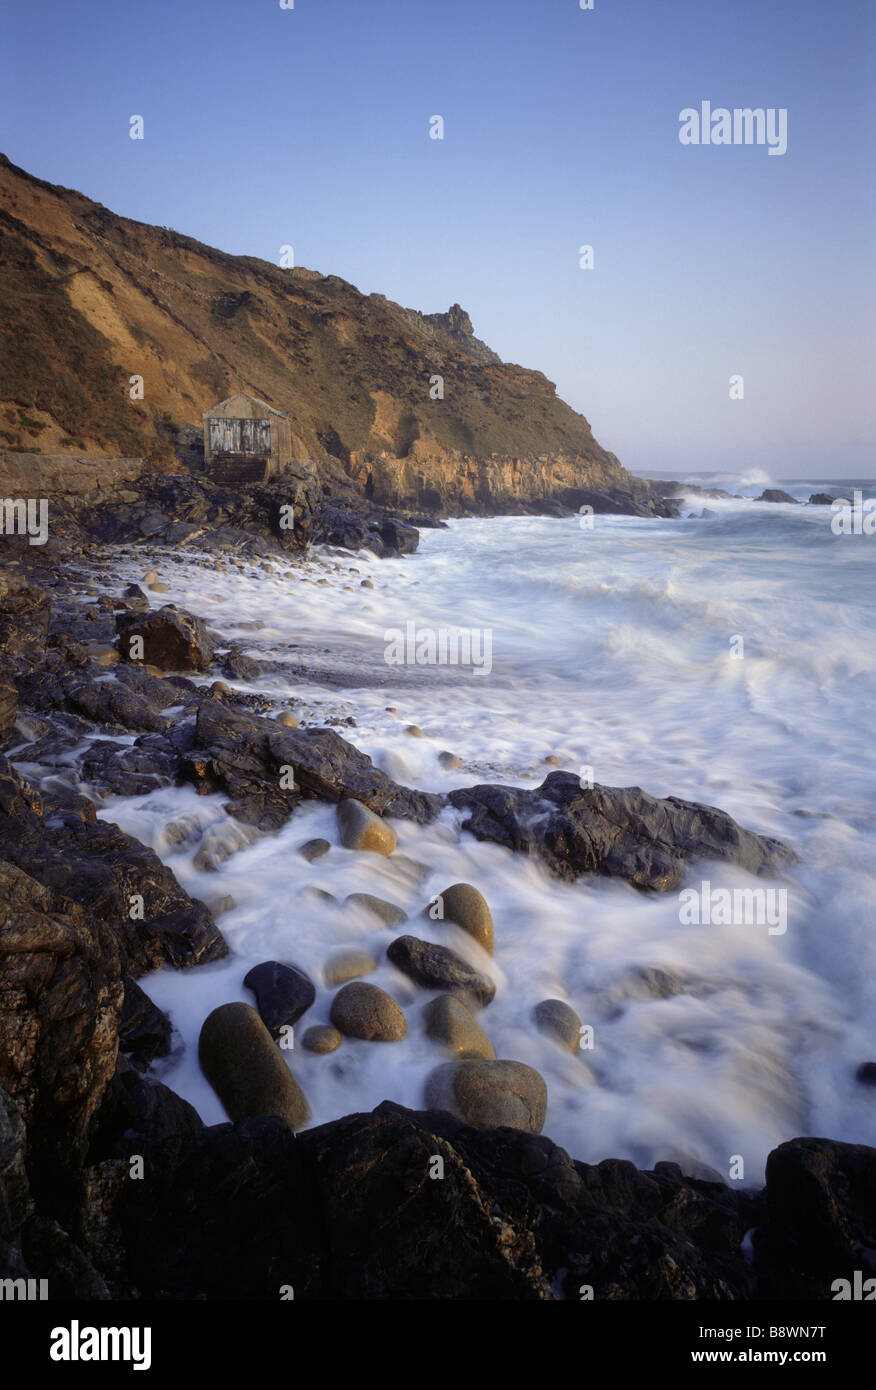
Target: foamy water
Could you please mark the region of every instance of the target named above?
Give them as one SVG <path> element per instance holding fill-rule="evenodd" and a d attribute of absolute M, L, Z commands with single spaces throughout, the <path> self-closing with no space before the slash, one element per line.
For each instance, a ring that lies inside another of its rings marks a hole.
<path fill-rule="evenodd" d="M 148 560 L 171 587 L 166 598 L 199 614 L 254 655 L 321 667 L 315 675 L 274 675 L 236 687 L 266 692 L 308 724 L 353 715 L 356 727 L 339 729 L 397 780 L 432 791 L 489 780 L 534 787 L 550 769 L 545 758 L 610 785 L 631 785 L 718 805 L 751 829 L 779 837 L 802 857 L 788 879 L 788 932 L 770 936 L 765 926 L 682 926 L 677 893 L 648 898 L 615 881 L 558 883 L 537 864 L 461 833 L 454 813 L 425 828 L 398 821 L 399 850 L 388 860 L 339 848 L 332 807 L 306 803 L 277 836 L 261 836 L 212 873 L 194 868 L 198 844 L 168 845 L 166 824 L 191 811 L 207 826 L 225 818 L 221 799 L 178 788 L 106 803 L 101 813 L 152 845 L 191 893 L 210 901 L 229 893 L 237 905 L 219 921 L 233 953 L 227 961 L 187 973 L 157 972 L 143 985 L 175 1023 L 175 1051 L 159 1073 L 212 1124 L 227 1117 L 197 1067 L 197 1032 L 210 1009 L 227 1000 L 254 1002 L 242 978 L 261 959 L 284 959 L 309 971 L 319 990 L 297 1030 L 327 1020 L 332 993 L 321 984 L 321 965 L 338 945 L 365 945 L 382 960 L 371 980 L 389 990 L 407 1012 L 409 1037 L 397 1045 L 347 1041 L 332 1055 L 286 1054 L 319 1123 L 390 1099 L 420 1107 L 425 1077 L 444 1059 L 423 1031 L 422 1010 L 428 1000 L 385 960 L 385 946 L 403 930 L 456 946 L 493 974 L 497 999 L 479 1018 L 500 1056 L 527 1062 L 544 1075 L 550 1095 L 545 1132 L 582 1160 L 627 1157 L 644 1166 L 681 1152 L 727 1173 L 731 1155 L 744 1156 L 746 1182 L 759 1183 L 768 1150 L 798 1133 L 876 1143 L 876 1092 L 854 1081 L 858 1064 L 876 1058 L 874 829 L 876 825 L 876 772 L 872 757 L 876 538 L 832 535 L 829 508 L 708 501 L 714 517 L 668 521 L 597 517 L 590 531 L 573 519 L 508 518 L 451 522 L 449 531 L 423 531 L 418 554 L 395 561 L 333 553 L 299 567 L 247 565 L 227 576 L 193 563 Z M 492 670 L 396 668 L 384 662 L 387 630 L 408 624 L 491 630 Z M 431 895 L 459 880 L 475 883 L 491 905 L 497 937 L 493 963 L 455 929 L 419 916 Z M 543 997 L 565 997 L 596 1033 L 593 1051 L 565 1054 L 533 1028 L 531 1010 Z M 315 886 L 334 893 L 373 892 L 406 908 L 410 924 L 394 930 L 307 891 Z M 681 977 L 686 991 L 665 999 L 633 998 L 631 971 L 656 966 Z M 751 884 L 740 871 L 709 865 L 693 868 L 686 883 Z M 295 848 L 317 834 L 332 841 L 331 853 L 309 866 Z M 441 769 L 442 749 L 463 759 L 461 772 Z M 141 577 L 140 559 L 118 566 L 128 579 Z M 803 498 L 820 485 L 786 489 Z"/>

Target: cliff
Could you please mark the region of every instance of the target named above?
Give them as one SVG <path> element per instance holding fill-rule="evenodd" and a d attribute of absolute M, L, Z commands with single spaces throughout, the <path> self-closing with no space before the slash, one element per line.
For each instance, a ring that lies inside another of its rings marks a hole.
<path fill-rule="evenodd" d="M 6 331 L 0 347 L 0 449 L 50 455 L 139 456 L 164 469 L 180 458 L 195 467 L 202 411 L 239 388 L 291 413 L 294 454 L 344 473 L 378 503 L 430 510 L 506 510 L 516 501 L 539 500 L 562 488 L 630 486 L 633 480 L 594 439 L 588 421 L 558 398 L 553 384 L 536 371 L 503 362 L 474 335 L 469 316 L 456 304 L 447 313 L 421 314 L 375 294 L 366 296 L 340 278 L 301 268 L 285 269 L 253 257 L 228 255 L 171 230 L 121 218 L 79 193 L 38 180 L 0 156 L 0 307 Z M 130 377 L 143 378 L 143 400 L 130 399 Z M 443 399 L 435 399 L 438 376 L 443 382 Z"/>

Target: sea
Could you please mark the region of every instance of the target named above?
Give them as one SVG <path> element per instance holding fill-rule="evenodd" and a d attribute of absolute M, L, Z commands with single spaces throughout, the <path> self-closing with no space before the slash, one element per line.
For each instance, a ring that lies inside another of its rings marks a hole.
<path fill-rule="evenodd" d="M 262 960 L 286 961 L 311 975 L 318 992 L 284 1055 L 310 1102 L 313 1126 L 390 1100 L 423 1109 L 425 1079 L 445 1059 L 424 1031 L 423 1009 L 429 999 L 386 960 L 386 945 L 402 931 L 458 948 L 496 980 L 496 998 L 479 1017 L 499 1056 L 538 1069 L 549 1087 L 545 1133 L 580 1161 L 626 1158 L 647 1169 L 664 1159 L 759 1187 L 770 1150 L 798 1135 L 876 1144 L 876 1089 L 855 1078 L 860 1064 L 876 1060 L 876 584 L 876 535 L 837 533 L 831 506 L 755 502 L 764 486 L 780 487 L 802 503 L 813 493 L 876 496 L 874 480 L 777 480 L 754 473 L 690 476 L 686 486 L 720 487 L 738 495 L 722 500 L 686 492 L 679 519 L 514 516 L 451 520 L 446 529 L 423 529 L 417 553 L 395 559 L 315 547 L 301 563 L 241 559 L 225 574 L 192 552 L 148 552 L 174 603 L 206 618 L 226 641 L 277 667 L 250 681 L 228 680 L 310 725 L 331 724 L 400 783 L 434 792 L 486 782 L 533 788 L 557 767 L 602 784 L 707 803 L 793 848 L 800 860 L 772 884 L 785 894 L 785 930 L 771 930 L 764 921 L 691 921 L 678 891 L 648 895 L 609 877 L 560 882 L 541 863 L 473 838 L 450 809 L 428 827 L 397 820 L 398 850 L 388 858 L 341 848 L 332 805 L 305 801 L 277 834 L 260 834 L 214 868 L 196 866 L 199 848 L 239 838 L 220 797 L 178 787 L 104 801 L 99 812 L 151 846 L 193 896 L 234 903 L 218 920 L 231 949 L 228 959 L 187 972 L 160 970 L 140 982 L 174 1024 L 173 1051 L 152 1072 L 193 1104 L 208 1125 L 228 1118 L 198 1066 L 198 1034 L 207 1013 L 226 1001 L 254 1002 L 243 976 Z M 347 1040 L 331 1055 L 312 1055 L 296 1039 L 309 1024 L 328 1022 L 333 991 L 321 979 L 327 956 L 344 946 L 365 947 L 380 961 L 372 975 L 404 1008 L 409 1035 L 396 1044 Z M 428 916 L 429 900 L 460 880 L 477 886 L 491 907 L 497 943 L 492 961 L 458 929 Z M 568 1001 L 583 1022 L 582 1048 L 566 1052 L 533 1025 L 532 1008 L 547 997 Z M 695 864 L 681 887 L 733 889 L 764 885 L 726 864 Z M 408 912 L 406 926 L 391 929 L 344 898 L 363 891 L 390 900 Z M 118 562 L 120 578 L 141 581 L 145 563 L 132 547 Z M 297 848 L 313 836 L 331 841 L 331 851 L 309 864 Z M 170 827 L 183 816 L 196 833 L 181 845 Z"/>

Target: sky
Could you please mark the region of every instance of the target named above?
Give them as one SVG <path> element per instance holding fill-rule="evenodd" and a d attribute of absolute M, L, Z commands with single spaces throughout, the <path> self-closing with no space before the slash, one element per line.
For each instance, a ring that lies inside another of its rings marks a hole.
<path fill-rule="evenodd" d="M 577 0 L 297 0 L 287 9 L 277 0 L 8 1 L 0 26 L 0 150 L 40 178 L 80 190 L 123 216 L 174 228 L 222 249 L 279 262 L 284 246 L 294 246 L 294 261 L 429 313 L 462 303 L 480 337 L 506 360 L 542 370 L 630 470 L 762 470 L 772 478 L 876 475 L 876 277 L 873 272 L 876 130 L 876 2 L 868 0 L 601 0 L 585 11 Z M 683 145 L 679 114 L 705 101 L 714 108 L 761 107 L 787 110 L 787 151 L 773 156 L 765 145 Z M 593 246 L 593 269 L 581 269 L 579 247 Z M 133 115 L 143 116 L 143 140 L 129 138 Z M 444 139 L 430 139 L 430 118 L 441 115 Z M 731 399 L 730 377 L 742 376 L 742 398 Z"/>

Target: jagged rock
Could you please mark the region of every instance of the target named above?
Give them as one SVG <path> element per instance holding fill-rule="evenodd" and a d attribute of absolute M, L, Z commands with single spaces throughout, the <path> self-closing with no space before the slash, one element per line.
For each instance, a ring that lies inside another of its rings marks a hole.
<path fill-rule="evenodd" d="M 490 910 L 485 899 L 478 889 L 466 883 L 455 883 L 438 895 L 441 910 L 437 919 L 454 923 L 474 939 L 491 956 L 494 950 L 494 930 Z"/>
<path fill-rule="evenodd" d="M 124 660 L 140 660 L 164 670 L 205 670 L 212 660 L 214 645 L 202 620 L 184 611 L 167 605 L 147 614 L 121 613 L 116 620 L 120 652 Z M 136 637 L 142 638 L 142 656 L 131 657 L 132 641 Z"/>
<path fill-rule="evenodd" d="M 124 994 L 119 1026 L 119 1050 L 128 1055 L 134 1067 L 144 1072 L 156 1058 L 167 1056 L 171 1048 L 172 1026 L 170 1020 L 155 1004 L 131 976 L 127 975 L 124 981 Z"/>
<path fill-rule="evenodd" d="M 204 792 L 223 791 L 231 797 L 229 808 L 238 820 L 267 829 L 279 829 L 304 796 L 337 802 L 352 797 L 380 815 L 404 816 L 421 823 L 433 819 L 442 805 L 439 797 L 410 790 L 394 782 L 372 764 L 370 759 L 329 728 L 287 729 L 273 721 L 235 710 L 218 701 L 205 701 L 198 709 L 192 750 L 182 758 L 182 775 Z M 294 780 L 291 786 L 280 770 L 293 768 Z"/>
<path fill-rule="evenodd" d="M 429 1002 L 423 1013 L 427 1035 L 459 1059 L 494 1060 L 495 1053 L 492 1043 L 462 1000 L 451 994 L 443 994 Z"/>
<path fill-rule="evenodd" d="M 755 874 L 774 873 L 797 857 L 778 841 L 746 831 L 721 810 L 674 797 L 658 799 L 637 788 L 582 787 L 577 775 L 561 771 L 549 774 L 541 786 L 533 790 L 486 785 L 456 790 L 447 795 L 451 805 L 470 814 L 462 826 L 476 836 L 542 858 L 557 875 L 571 880 L 586 872 L 621 877 L 641 888 L 666 892 L 679 886 L 689 865 L 699 859 L 731 862 Z"/>
<path fill-rule="evenodd" d="M 551 999 L 538 1002 L 533 1011 L 533 1018 L 540 1031 L 551 1036 L 562 1046 L 573 1053 L 580 1049 L 581 1035 L 581 1021 L 574 1009 L 564 1001 L 556 999 Z"/>
<path fill-rule="evenodd" d="M 756 502 L 779 503 L 792 503 L 796 504 L 797 500 L 785 491 L 778 489 L 765 489 L 759 497 L 755 499 Z"/>
<path fill-rule="evenodd" d="M 407 1025 L 403 1012 L 397 1002 L 385 991 L 372 984 L 355 981 L 344 986 L 335 997 L 332 1003 L 330 1015 L 332 1023 L 344 1035 L 369 1041 L 393 1042 L 403 1039 L 407 1033 Z"/>
<path fill-rule="evenodd" d="M 430 1108 L 447 1109 L 478 1129 L 509 1127 L 539 1134 L 544 1124 L 547 1105 L 547 1087 L 539 1073 L 525 1064 L 513 1061 L 478 1060 L 446 1063 L 431 1074 L 426 1083 L 426 1103 Z"/>
<path fill-rule="evenodd" d="M 18 1105 L 30 1135 L 30 1170 L 36 1191 L 62 1201 L 65 1173 L 84 1152 L 88 1127 L 114 1070 L 123 997 L 122 959 L 113 930 L 105 921 L 8 863 L 0 862 L 0 1084 Z"/>
<path fill-rule="evenodd" d="M 316 996 L 315 986 L 310 978 L 300 969 L 274 961 L 262 963 L 250 970 L 245 977 L 244 985 L 255 993 L 259 1015 L 273 1037 L 278 1038 L 284 1026 L 294 1025 L 312 1005 Z"/>
<path fill-rule="evenodd" d="M 46 888 L 86 907 L 91 919 L 111 925 L 114 939 L 120 944 L 128 972 L 138 977 L 163 964 L 182 968 L 222 958 L 228 948 L 204 904 L 189 897 L 173 875 L 150 849 L 109 821 L 95 820 L 93 805 L 52 808 L 34 789 L 17 777 L 6 760 L 0 757 L 0 857 L 15 865 Z"/>
<path fill-rule="evenodd" d="M 307 1124 L 311 1117 L 309 1105 L 266 1026 L 253 1008 L 241 1003 L 227 1003 L 213 1010 L 202 1026 L 199 1041 L 199 1060 L 203 1071 L 233 1121 L 253 1116 L 278 1116 L 294 1130 Z"/>
<path fill-rule="evenodd" d="M 809 505 L 831 505 L 835 499 L 835 495 L 824 493 L 815 493 L 809 496 Z"/>
<path fill-rule="evenodd" d="M 488 1005 L 495 996 L 496 987 L 493 981 L 472 966 L 453 950 L 418 939 L 408 934 L 393 941 L 387 950 L 387 957 L 403 973 L 424 989 L 439 989 L 468 996 L 483 1006 Z"/>

